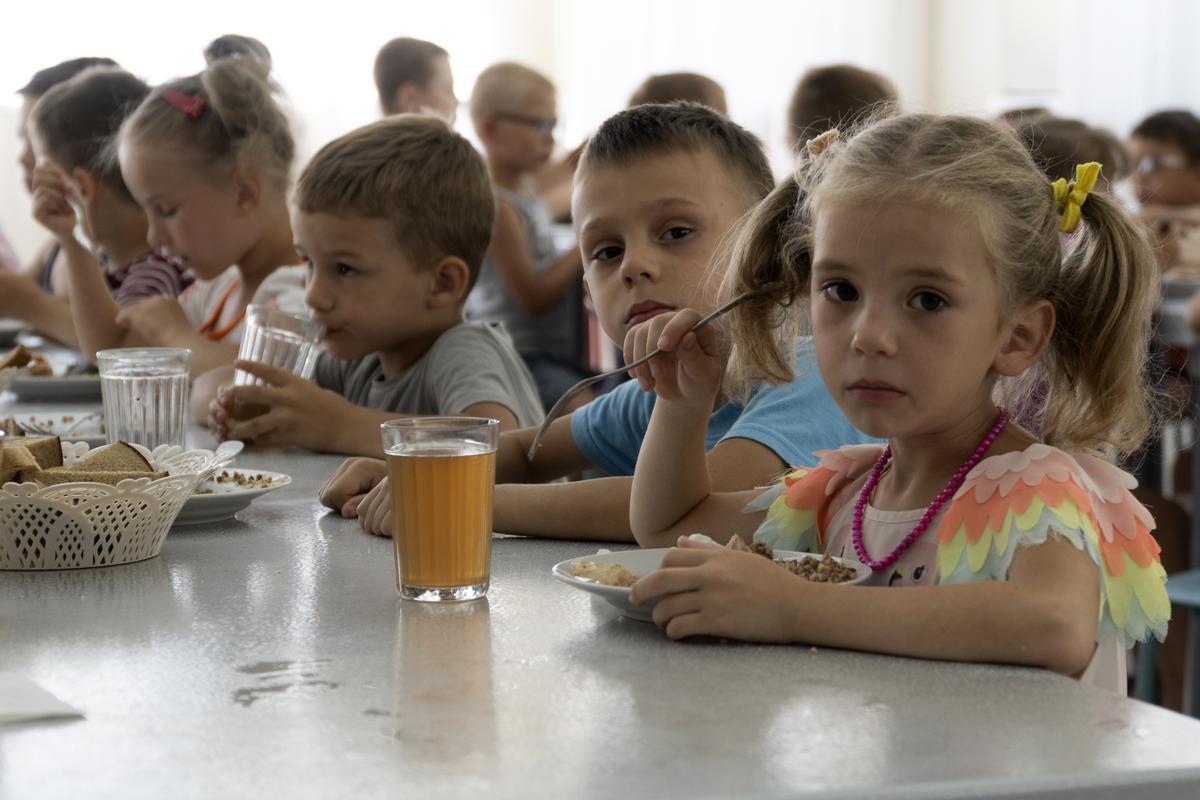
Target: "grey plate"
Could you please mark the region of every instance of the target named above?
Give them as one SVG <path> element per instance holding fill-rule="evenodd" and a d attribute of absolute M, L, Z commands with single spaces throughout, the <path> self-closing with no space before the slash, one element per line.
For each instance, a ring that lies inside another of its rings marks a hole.
<path fill-rule="evenodd" d="M 96 375 L 74 375 L 61 377 L 57 376 L 43 377 L 17 376 L 7 388 L 13 392 L 24 402 L 91 401 L 99 401 L 101 397 L 100 377 Z"/>
<path fill-rule="evenodd" d="M 15 346 L 19 335 L 27 327 L 27 323 L 17 320 L 5 318 L 0 318 L 0 347 L 9 348 Z"/>
<path fill-rule="evenodd" d="M 1190 298 L 1196 291 L 1200 290 L 1200 278 L 1192 278 L 1176 278 L 1167 280 L 1163 282 L 1163 287 L 1164 297 L 1171 299 L 1183 299 Z"/>

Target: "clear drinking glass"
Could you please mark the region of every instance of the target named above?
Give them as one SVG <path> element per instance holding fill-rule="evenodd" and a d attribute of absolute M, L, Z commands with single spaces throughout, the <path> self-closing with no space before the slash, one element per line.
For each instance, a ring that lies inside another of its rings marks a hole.
<path fill-rule="evenodd" d="M 263 305 L 249 305 L 245 319 L 243 337 L 240 343 L 238 358 L 281 368 L 307 379 L 312 375 L 318 353 L 317 345 L 323 332 L 323 326 L 306 316 Z M 242 403 L 233 409 L 233 418 L 241 420 L 249 419 L 266 412 L 267 408 L 260 404 Z M 263 380 L 241 370 L 235 370 L 234 385 L 265 384 Z"/>
<path fill-rule="evenodd" d="M 464 601 L 485 597 L 489 583 L 495 462 L 500 423 L 495 419 L 440 417 L 389 421 L 381 426 L 384 451 L 388 462 L 393 504 L 393 534 L 400 596 L 409 599 L 430 602 Z"/>
<path fill-rule="evenodd" d="M 99 351 L 97 355 L 103 400 L 108 442 L 123 441 L 142 445 L 152 450 L 160 445 L 185 445 L 190 387 L 190 350 L 174 348 L 130 348 Z"/>

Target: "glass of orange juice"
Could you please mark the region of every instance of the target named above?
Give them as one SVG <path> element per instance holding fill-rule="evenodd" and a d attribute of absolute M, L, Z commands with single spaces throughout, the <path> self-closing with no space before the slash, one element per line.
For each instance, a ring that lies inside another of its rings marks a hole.
<path fill-rule="evenodd" d="M 393 535 L 400 595 L 404 598 L 428 602 L 454 602 L 484 598 L 489 585 L 495 460 L 499 434 L 499 421 L 492 419 L 457 417 L 428 417 L 389 421 L 381 426 L 384 451 L 388 462 L 393 504 Z"/>

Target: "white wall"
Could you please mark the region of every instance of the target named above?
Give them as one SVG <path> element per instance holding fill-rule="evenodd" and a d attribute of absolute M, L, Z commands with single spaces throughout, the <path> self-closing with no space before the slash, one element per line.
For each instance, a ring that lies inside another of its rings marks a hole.
<path fill-rule="evenodd" d="M 927 77 L 930 88 L 931 110 L 993 114 L 1016 106 L 1054 103 L 1056 99 L 1059 59 L 1058 47 L 1061 13 L 1059 0 L 931 0 L 929 18 L 931 30 L 931 67 Z"/>
<path fill-rule="evenodd" d="M 1124 135 L 1142 118 L 1155 110 L 1183 107 L 1200 114 L 1200 3 L 1193 0 L 1063 0 L 1063 38 L 1060 50 L 1060 104 L 1063 111 L 1103 124 Z"/>

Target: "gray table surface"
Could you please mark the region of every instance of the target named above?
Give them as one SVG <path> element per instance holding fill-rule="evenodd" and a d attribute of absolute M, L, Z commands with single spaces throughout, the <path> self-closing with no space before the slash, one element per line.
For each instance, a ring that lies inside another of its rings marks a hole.
<path fill-rule="evenodd" d="M 0 669 L 29 677 L 85 712 L 87 719 L 0 727 L 1 797 L 378 797 L 696 797 L 747 796 L 946 797 L 1021 796 L 1059 797 L 1200 796 L 1200 722 L 1036 670 L 929 662 L 819 649 L 710 642 L 671 643 L 652 625 L 620 618 L 609 606 L 550 578 L 552 563 L 595 550 L 595 545 L 503 538 L 495 540 L 492 589 L 487 601 L 436 608 L 397 599 L 391 542 L 362 534 L 354 522 L 328 515 L 315 501 L 315 490 L 340 459 L 306 454 L 247 452 L 238 465 L 290 473 L 294 484 L 262 498 L 231 522 L 172 531 L 159 558 L 133 565 L 78 571 L 0 574 Z"/>

